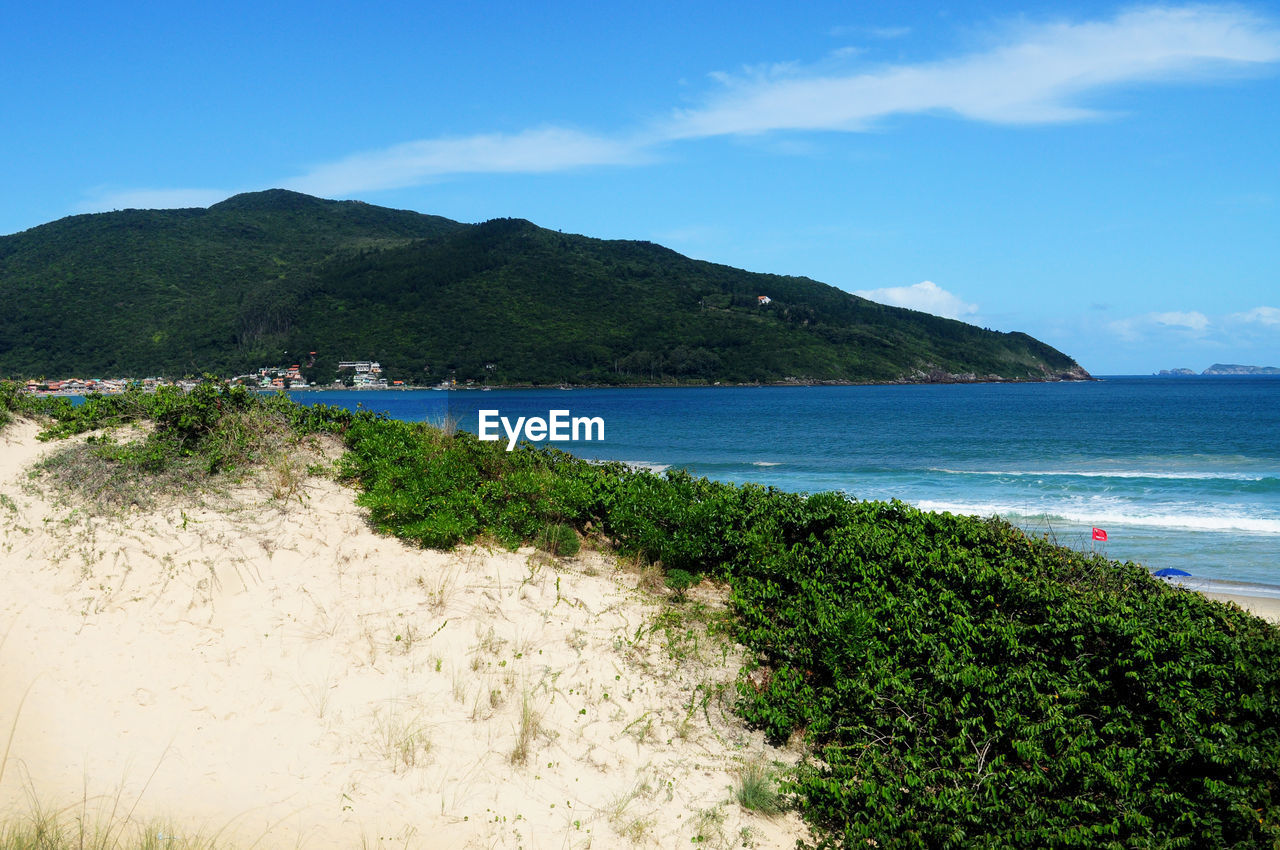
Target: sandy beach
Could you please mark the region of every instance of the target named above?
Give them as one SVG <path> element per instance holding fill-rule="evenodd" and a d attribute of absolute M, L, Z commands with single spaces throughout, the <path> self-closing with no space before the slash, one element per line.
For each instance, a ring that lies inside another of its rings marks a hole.
<path fill-rule="evenodd" d="M 1202 591 L 1203 595 L 1220 601 L 1234 603 L 1245 610 L 1261 618 L 1280 625 L 1280 599 L 1274 598 Z"/>
<path fill-rule="evenodd" d="M 307 847 L 741 847 L 792 847 L 804 828 L 794 816 L 766 818 L 740 807 L 731 790 L 746 765 L 792 763 L 798 754 L 769 747 L 729 711 L 742 651 L 707 628 L 724 592 L 703 584 L 694 595 L 701 603 L 670 606 L 648 589 L 643 573 L 597 551 L 556 562 L 535 552 L 468 547 L 445 553 L 413 549 L 369 530 L 348 489 L 324 477 L 310 477 L 287 498 L 249 485 L 214 506 L 180 505 L 94 517 L 28 476 L 33 462 L 58 446 L 36 441 L 36 425 L 17 421 L 0 434 L 0 707 L 0 730 L 14 729 L 0 782 L 0 809 L 10 818 L 61 808 L 85 819 L 162 826 L 168 846 Z"/>

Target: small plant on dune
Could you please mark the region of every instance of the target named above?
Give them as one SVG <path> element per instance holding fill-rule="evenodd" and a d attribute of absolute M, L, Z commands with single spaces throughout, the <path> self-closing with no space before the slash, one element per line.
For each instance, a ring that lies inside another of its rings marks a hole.
<path fill-rule="evenodd" d="M 526 690 L 522 696 L 520 713 L 517 730 L 516 741 L 508 760 L 515 765 L 523 765 L 527 763 L 532 745 L 537 736 L 542 733 L 541 716 L 535 708 L 531 694 Z"/>
<path fill-rule="evenodd" d="M 694 822 L 694 832 L 690 842 L 695 845 L 712 846 L 721 846 L 725 845 L 724 825 L 726 815 L 722 807 L 718 805 L 699 812 Z"/>
<path fill-rule="evenodd" d="M 394 642 L 398 651 L 402 654 L 407 655 L 411 653 L 418 640 L 419 636 L 417 629 L 411 622 L 394 634 Z"/>
<path fill-rule="evenodd" d="M 665 572 L 665 585 L 672 590 L 674 602 L 684 602 L 687 597 L 687 590 L 698 582 L 699 577 L 685 570 L 676 568 Z"/>
<path fill-rule="evenodd" d="M 281 453 L 270 461 L 267 472 L 272 498 L 278 501 L 290 501 L 296 498 L 302 502 L 302 487 L 310 471 L 308 467 L 287 453 Z"/>
<path fill-rule="evenodd" d="M 453 561 L 449 566 L 436 569 L 418 576 L 416 582 L 425 594 L 429 605 L 433 612 L 439 613 L 448 607 L 449 602 L 454 593 L 457 581 L 462 569 L 458 561 Z"/>
<path fill-rule="evenodd" d="M 562 523 L 551 523 L 544 527 L 538 536 L 536 543 L 538 549 L 542 550 L 554 556 L 565 557 L 573 557 L 580 551 L 581 545 L 577 534 L 572 527 Z"/>
<path fill-rule="evenodd" d="M 654 789 L 647 777 L 641 775 L 629 791 L 614 798 L 606 804 L 605 810 L 610 824 L 618 835 L 635 843 L 640 843 L 644 841 L 649 831 L 655 824 L 655 819 L 645 815 L 634 815 L 630 810 L 633 803 L 638 800 L 646 800 L 653 795 Z"/>
<path fill-rule="evenodd" d="M 420 714 L 407 713 L 394 704 L 375 712 L 375 743 L 379 755 L 391 761 L 393 772 L 397 772 L 401 769 L 419 766 L 425 762 L 432 748 L 428 725 L 423 721 Z"/>
<path fill-rule="evenodd" d="M 734 797 L 742 807 L 768 817 L 777 816 L 784 808 L 772 773 L 765 765 L 756 762 L 743 766 L 738 775 L 734 789 Z"/>
<path fill-rule="evenodd" d="M 634 738 L 637 744 L 642 744 L 653 737 L 654 720 L 650 713 L 646 711 L 639 717 L 627 725 L 622 731 L 626 734 Z"/>

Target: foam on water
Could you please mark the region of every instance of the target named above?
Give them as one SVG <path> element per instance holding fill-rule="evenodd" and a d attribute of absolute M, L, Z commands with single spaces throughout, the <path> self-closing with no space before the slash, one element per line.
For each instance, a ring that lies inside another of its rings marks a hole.
<path fill-rule="evenodd" d="M 1206 481 L 1214 480 L 1256 482 L 1267 481 L 1280 483 L 1280 476 L 1213 471 L 1193 472 L 1165 472 L 1136 470 L 972 470 L 938 468 L 930 468 L 928 471 L 950 475 L 964 475 L 998 477 L 1065 477 L 1098 478 Z"/>
<path fill-rule="evenodd" d="M 1280 518 L 1262 518 L 1242 513 L 1190 513 L 1194 509 L 1204 510 L 1203 506 L 1187 506 L 1189 513 L 1143 514 L 1134 506 L 1128 512 L 1111 507 L 1090 511 L 1055 508 L 1047 510 L 1011 503 L 959 503 L 922 500 L 914 504 L 923 510 L 947 512 L 960 515 L 999 516 L 1011 521 L 1028 520 L 1048 520 L 1060 523 L 1104 527 L 1179 529 L 1207 532 L 1247 533 L 1265 535 L 1280 535 Z"/>
<path fill-rule="evenodd" d="M 631 469 L 639 471 L 644 470 L 659 474 L 672 467 L 670 464 L 666 464 L 648 461 L 626 460 L 619 461 Z"/>

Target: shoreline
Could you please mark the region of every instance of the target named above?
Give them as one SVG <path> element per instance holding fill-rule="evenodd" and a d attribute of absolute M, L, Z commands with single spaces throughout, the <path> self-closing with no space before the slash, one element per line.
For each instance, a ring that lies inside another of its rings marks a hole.
<path fill-rule="evenodd" d="M 531 384 L 525 383 L 497 384 L 446 387 L 437 385 L 368 386 L 292 386 L 287 388 L 252 386 L 246 385 L 248 389 L 260 392 L 400 391 L 556 390 L 597 389 L 661 389 L 793 387 L 798 388 L 828 387 L 1016 384 L 1090 383 L 1103 380 L 1086 372 L 1081 377 L 1069 373 L 1039 378 L 1010 378 L 993 375 L 978 376 L 961 374 L 931 375 L 890 380 L 786 379 L 771 381 L 723 382 L 640 382 L 620 384 L 600 383 Z M 91 393 L 116 396 L 126 390 L 77 390 L 36 391 L 32 394 L 42 397 L 81 397 Z M 22 383 L 22 378 L 1 379 Z M 176 384 L 186 379 L 175 379 L 169 383 Z"/>
<path fill-rule="evenodd" d="M 1232 603 L 1253 614 L 1274 624 L 1280 625 L 1280 586 L 1222 580 L 1206 579 L 1191 576 L 1170 580 L 1169 583 L 1220 602 Z"/>
<path fill-rule="evenodd" d="M 1280 626 L 1280 598 L 1246 596 L 1235 594 L 1227 594 L 1205 591 L 1195 591 L 1208 598 L 1219 602 L 1232 603 L 1252 614 L 1275 625 Z"/>

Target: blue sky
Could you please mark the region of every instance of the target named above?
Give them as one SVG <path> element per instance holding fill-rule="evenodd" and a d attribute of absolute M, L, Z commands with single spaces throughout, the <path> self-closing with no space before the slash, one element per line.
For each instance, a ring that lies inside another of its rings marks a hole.
<path fill-rule="evenodd" d="M 55 2 L 10 7 L 1 36 L 0 233 L 12 233 L 66 215 L 131 207 L 203 206 L 237 192 L 280 186 L 473 221 L 508 215 L 591 237 L 651 239 L 688 255 L 757 271 L 804 275 L 881 300 L 1039 337 L 1075 357 L 1094 374 L 1129 374 L 1223 362 L 1280 365 L 1280 13 L 1275 5 L 966 4 L 736 3 L 357 3 L 71 4 Z"/>

